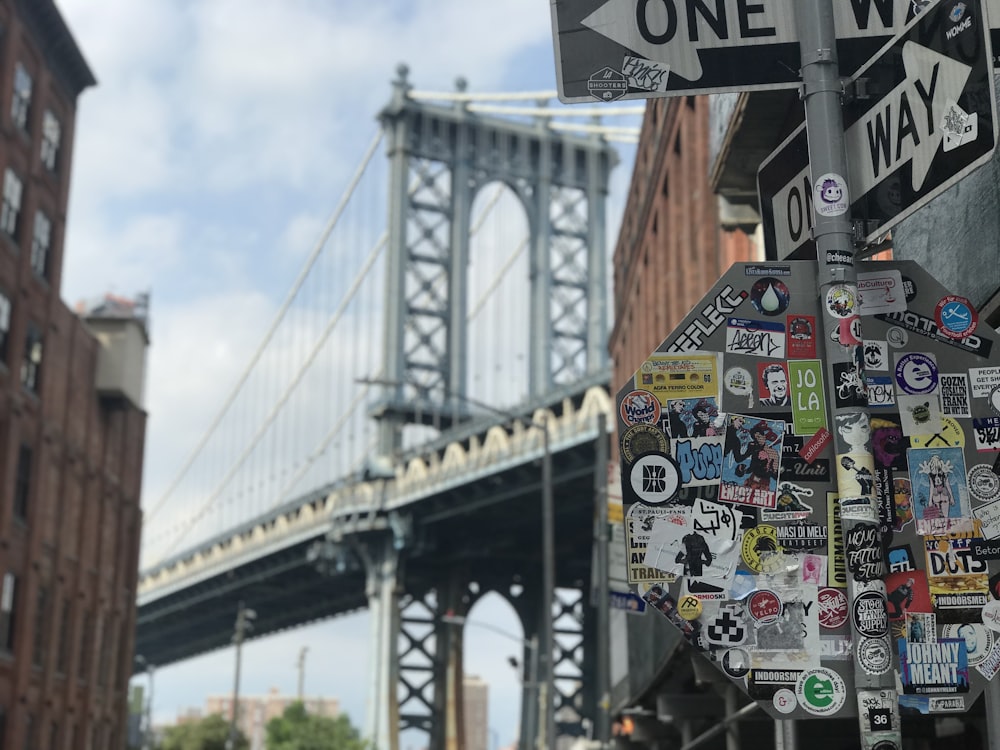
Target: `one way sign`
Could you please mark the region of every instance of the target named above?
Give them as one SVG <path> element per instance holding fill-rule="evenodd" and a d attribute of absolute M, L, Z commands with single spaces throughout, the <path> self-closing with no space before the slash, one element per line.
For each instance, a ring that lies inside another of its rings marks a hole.
<path fill-rule="evenodd" d="M 849 166 L 850 216 L 865 223 L 867 241 L 872 241 L 989 159 L 996 145 L 996 114 L 990 33 L 980 0 L 946 0 L 923 13 L 854 77 L 854 92 L 868 92 L 847 102 L 843 108 L 846 146 Z M 810 230 L 815 187 L 810 178 L 803 124 L 759 167 L 758 184 L 768 258 L 801 257 L 811 247 Z"/>

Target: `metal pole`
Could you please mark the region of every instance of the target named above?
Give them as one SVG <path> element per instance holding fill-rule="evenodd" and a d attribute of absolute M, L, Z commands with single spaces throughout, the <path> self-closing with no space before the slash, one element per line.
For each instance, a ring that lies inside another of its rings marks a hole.
<path fill-rule="evenodd" d="M 542 485 L 542 540 L 543 572 L 542 589 L 542 633 L 540 655 L 544 660 L 544 688 L 545 698 L 541 705 L 543 712 L 540 720 L 545 729 L 545 735 L 542 750 L 555 750 L 555 667 L 553 660 L 555 648 L 553 629 L 553 609 L 555 582 L 554 519 L 552 461 L 549 434 L 549 419 L 545 416 L 541 422 L 543 438 Z"/>
<path fill-rule="evenodd" d="M 794 720 L 775 720 L 775 744 L 776 750 L 796 750 L 797 737 L 796 730 L 796 724 Z"/>
<path fill-rule="evenodd" d="M 833 433 L 838 420 L 860 418 L 865 424 L 869 422 L 861 341 L 860 306 L 854 262 L 853 229 L 848 210 L 851 202 L 847 180 L 848 168 L 841 107 L 842 84 L 839 72 L 832 0 L 813 0 L 795 4 L 796 18 L 802 64 L 802 97 L 804 102 L 813 190 L 814 233 L 817 249 L 819 298 L 827 353 L 827 397 L 834 415 Z M 852 617 L 851 624 L 854 648 L 854 680 L 859 708 L 859 728 L 863 747 L 901 748 L 899 711 L 892 669 L 881 675 L 869 674 L 857 661 L 862 644 L 892 654 L 887 615 L 885 632 L 874 638 L 860 634 Z M 884 565 L 878 565 L 882 550 L 876 501 L 872 497 L 862 511 L 853 509 L 843 521 L 845 538 L 851 537 L 853 529 L 863 533 L 875 562 L 861 574 L 849 562 L 848 595 L 852 610 L 856 594 L 856 578 L 865 580 L 869 590 L 878 590 L 885 602 Z M 844 370 L 853 371 L 860 386 L 852 406 L 836 407 L 837 376 Z M 876 701 L 891 712 L 887 730 L 875 733 L 862 707 L 867 698 Z M 851 450 L 854 469 L 867 469 L 871 477 L 875 471 L 870 446 Z M 848 465 L 837 475 L 838 500 L 859 494 L 847 485 Z"/>
<path fill-rule="evenodd" d="M 246 610 L 244 604 L 241 600 L 239 603 L 234 635 L 235 653 L 236 658 L 231 715 L 229 734 L 226 743 L 227 750 L 234 750 L 237 734 L 238 711 L 241 663 L 241 650 L 244 636 L 246 621 Z"/>
<path fill-rule="evenodd" d="M 301 702 L 303 701 L 304 691 L 304 674 L 306 654 L 309 650 L 307 646 L 303 646 L 300 651 L 297 663 L 298 669 L 297 699 Z"/>
<path fill-rule="evenodd" d="M 528 719 L 526 726 L 531 745 L 536 748 L 540 748 L 540 728 L 539 724 L 540 710 L 544 708 L 541 699 L 542 693 L 539 681 L 539 646 L 537 634 L 531 636 L 527 644 L 530 652 L 530 660 L 528 682 L 535 694 L 536 700 L 528 701 Z M 521 743 L 521 747 L 528 747 L 528 743 Z"/>
<path fill-rule="evenodd" d="M 609 708 L 610 704 L 610 667 L 609 644 L 610 635 L 609 596 L 608 510 L 607 487 L 608 440 L 606 415 L 600 414 L 598 418 L 598 432 L 595 448 L 595 482 L 596 526 L 595 543 L 597 550 L 597 656 L 596 670 L 597 684 L 596 690 L 597 698 L 595 730 L 595 738 L 603 744 L 610 740 Z"/>

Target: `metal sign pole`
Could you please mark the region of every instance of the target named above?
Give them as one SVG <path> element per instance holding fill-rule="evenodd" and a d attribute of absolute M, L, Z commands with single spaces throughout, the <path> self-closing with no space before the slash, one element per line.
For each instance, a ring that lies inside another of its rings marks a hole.
<path fill-rule="evenodd" d="M 874 461 L 869 440 L 849 440 L 850 448 L 840 449 L 840 436 L 870 428 L 862 350 L 860 304 L 854 258 L 847 161 L 841 106 L 843 87 L 839 72 L 832 0 L 812 0 L 795 4 L 802 65 L 801 95 L 804 102 L 812 180 L 812 201 L 818 265 L 818 288 L 827 354 L 827 394 L 833 415 L 832 432 L 836 443 L 838 504 L 843 525 L 848 572 L 848 594 L 861 739 L 864 750 L 898 750 L 901 746 L 899 711 L 891 668 L 881 669 L 884 662 L 892 663 L 884 579 L 885 571 L 877 507 L 873 494 Z M 817 693 L 838 688 L 819 678 L 812 687 Z M 856 605 L 863 590 L 866 613 L 862 621 Z M 838 385 L 853 384 L 846 389 L 847 397 L 838 398 Z"/>

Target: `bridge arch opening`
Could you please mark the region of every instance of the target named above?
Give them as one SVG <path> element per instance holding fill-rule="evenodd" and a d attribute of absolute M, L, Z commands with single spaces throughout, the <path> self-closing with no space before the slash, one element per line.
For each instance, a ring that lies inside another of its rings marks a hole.
<path fill-rule="evenodd" d="M 501 181 L 493 181 L 479 187 L 471 206 L 471 232 L 469 250 L 466 340 L 467 349 L 466 394 L 501 410 L 524 402 L 528 396 L 529 382 L 530 291 L 529 264 L 531 249 L 531 235 L 528 218 L 522 200 L 509 185 Z"/>

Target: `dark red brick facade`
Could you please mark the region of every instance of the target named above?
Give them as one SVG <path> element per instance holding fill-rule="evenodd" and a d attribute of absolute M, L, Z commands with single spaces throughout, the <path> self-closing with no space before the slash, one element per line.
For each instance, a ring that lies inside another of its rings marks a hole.
<path fill-rule="evenodd" d="M 127 402 L 101 399 L 94 384 L 100 343 L 59 297 L 76 99 L 82 90 L 95 82 L 52 0 L 0 0 L 0 208 L 0 263 L 0 669 L 0 749 L 102 750 L 124 748 L 127 686 L 132 670 L 137 569 L 141 519 L 139 501 L 146 414 Z M 15 80 L 19 64 L 30 76 L 32 86 L 23 127 L 17 122 Z M 10 193 L 5 182 L 8 168 L 22 185 L 17 220 L 10 232 Z M 47 166 L 43 139 L 51 143 L 53 117 L 60 130 L 55 158 Z M 41 242 L 36 216 L 40 210 L 50 225 L 48 244 Z"/>
<path fill-rule="evenodd" d="M 752 259 L 756 251 L 751 238 L 740 230 L 726 231 L 720 227 L 718 200 L 709 185 L 709 110 L 707 97 L 681 97 L 648 100 L 626 208 L 614 256 L 614 286 L 615 324 L 608 344 L 614 364 L 612 391 L 616 391 L 683 318 L 733 262 Z"/>

